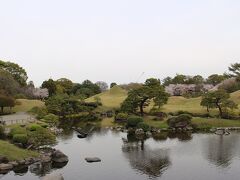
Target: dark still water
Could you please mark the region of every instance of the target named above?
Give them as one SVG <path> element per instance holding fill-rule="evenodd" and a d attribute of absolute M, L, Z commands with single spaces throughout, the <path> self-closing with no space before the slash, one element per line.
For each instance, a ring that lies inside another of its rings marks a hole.
<path fill-rule="evenodd" d="M 159 138 L 163 140 L 155 140 L 151 138 L 141 142 L 132 141 L 128 143 L 123 143 L 122 138 L 127 138 L 127 134 L 108 130 L 101 130 L 86 139 L 78 139 L 75 133 L 71 132 L 58 138 L 59 142 L 56 147 L 69 156 L 69 163 L 64 167 L 60 169 L 52 169 L 48 166 L 44 166 L 39 169 L 30 168 L 24 172 L 10 173 L 4 176 L 0 176 L 0 180 L 31 180 L 40 179 L 44 174 L 52 172 L 60 172 L 64 176 L 65 180 L 141 180 L 150 179 L 173 180 L 240 180 L 240 134 L 234 133 L 228 136 L 219 136 L 212 134 L 186 134 L 177 136 L 173 134 L 166 139 Z M 90 164 L 86 163 L 84 157 L 99 157 L 103 162 Z"/>

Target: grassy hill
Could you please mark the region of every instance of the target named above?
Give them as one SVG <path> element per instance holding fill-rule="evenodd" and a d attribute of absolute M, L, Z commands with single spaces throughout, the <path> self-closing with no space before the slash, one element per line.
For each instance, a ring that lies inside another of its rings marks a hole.
<path fill-rule="evenodd" d="M 20 105 L 16 105 L 13 109 L 14 112 L 26 112 L 30 110 L 34 107 L 36 106 L 40 107 L 44 106 L 44 102 L 43 102 L 39 100 L 35 100 L 21 99 L 17 99 L 17 101 L 19 104 Z"/>
<path fill-rule="evenodd" d="M 36 152 L 28 150 L 21 149 L 12 144 L 8 143 L 10 142 L 0 140 L 0 146 L 1 152 L 0 150 L 0 155 L 5 156 L 11 160 L 21 160 L 25 158 L 32 157 L 37 157 L 39 154 Z"/>
<path fill-rule="evenodd" d="M 170 97 L 168 102 L 167 104 L 163 106 L 163 111 L 166 112 L 176 112 L 181 110 L 183 111 L 187 111 L 193 113 L 199 113 L 199 114 L 208 112 L 205 110 L 207 109 L 200 106 L 201 98 L 202 97 L 194 98 L 189 98 L 189 99 L 179 96 L 174 96 Z M 94 96 L 88 99 L 87 98 L 87 102 L 92 102 L 94 101 L 94 97 L 100 97 L 103 104 L 103 106 L 98 110 L 104 110 L 116 108 L 119 108 L 121 103 L 122 103 L 127 96 L 127 91 L 118 86 L 116 86 L 111 89 L 107 91 L 100 94 Z M 240 90 L 235 92 L 231 94 L 231 99 L 237 103 L 240 104 Z M 149 106 L 146 110 L 146 111 L 150 110 L 151 106 Z M 213 110 L 212 109 L 212 113 L 217 113 L 217 111 Z"/>
<path fill-rule="evenodd" d="M 89 98 L 85 101 L 89 102 L 93 102 L 95 101 L 94 99 L 95 97 L 99 97 L 100 98 L 103 105 L 101 108 L 103 109 L 101 110 L 106 110 L 115 108 L 119 108 L 121 104 L 125 99 L 127 96 L 127 91 L 118 86 L 114 86 L 114 87 L 107 91 L 102 93 Z"/>

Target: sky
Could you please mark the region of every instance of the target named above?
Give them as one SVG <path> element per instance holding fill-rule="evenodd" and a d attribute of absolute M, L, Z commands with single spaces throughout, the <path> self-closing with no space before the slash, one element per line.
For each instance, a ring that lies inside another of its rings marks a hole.
<path fill-rule="evenodd" d="M 199 74 L 205 77 L 214 73 L 223 73 L 231 63 L 240 62 L 240 0 L 127 0 L 4 0 L 0 0 L 0 59 L 17 63 L 24 67 L 28 71 L 29 80 L 33 80 L 38 87 L 45 80 L 51 78 L 56 79 L 64 77 L 68 78 L 75 82 L 81 82 L 85 79 L 89 79 L 94 82 L 101 80 L 109 83 L 114 82 L 120 83 L 141 82 L 150 77 L 162 79 L 167 76 L 173 76 L 177 73 L 191 75 Z"/>

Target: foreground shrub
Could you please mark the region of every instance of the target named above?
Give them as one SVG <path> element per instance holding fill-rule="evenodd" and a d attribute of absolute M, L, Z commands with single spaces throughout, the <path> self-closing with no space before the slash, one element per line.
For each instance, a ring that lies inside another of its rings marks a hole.
<path fill-rule="evenodd" d="M 30 124 L 27 128 L 27 130 L 32 131 L 36 131 L 38 127 L 39 129 L 41 126 L 37 124 Z"/>
<path fill-rule="evenodd" d="M 139 124 L 138 122 L 137 128 L 142 129 L 143 129 L 144 132 L 146 132 L 150 130 L 150 126 L 148 124 L 141 122 Z"/>
<path fill-rule="evenodd" d="M 128 118 L 128 114 L 124 113 L 118 113 L 115 118 L 115 121 L 118 122 L 126 122 Z"/>
<path fill-rule="evenodd" d="M 13 137 L 13 142 L 18 143 L 22 143 L 20 144 L 26 145 L 28 142 L 28 138 L 26 134 L 15 134 Z"/>
<path fill-rule="evenodd" d="M 29 139 L 29 143 L 34 145 L 36 147 L 46 145 L 50 145 L 55 143 L 56 141 L 56 136 L 49 131 L 49 130 L 42 127 L 40 127 L 35 130 L 37 131 L 29 131 L 28 134 Z"/>
<path fill-rule="evenodd" d="M 188 114 L 182 114 L 176 117 L 173 117 L 169 119 L 168 118 L 167 124 L 168 122 L 169 127 L 174 128 L 181 128 L 186 127 L 191 124 L 192 116 Z"/>
<path fill-rule="evenodd" d="M 44 107 L 34 107 L 30 110 L 30 114 L 31 113 L 35 114 L 37 119 L 41 119 L 45 116 L 48 114 L 46 113 L 48 113 L 46 108 Z"/>
<path fill-rule="evenodd" d="M 18 126 L 14 126 L 16 127 L 11 128 L 9 135 L 9 136 L 11 139 L 14 135 L 19 134 L 27 134 L 26 129 L 22 127 Z"/>
<path fill-rule="evenodd" d="M 132 128 L 136 128 L 139 123 L 143 122 L 143 118 L 142 117 L 134 116 L 130 116 L 127 121 L 127 128 L 132 127 Z"/>
<path fill-rule="evenodd" d="M 49 114 L 45 116 L 44 115 L 43 120 L 47 123 L 55 125 L 58 124 L 59 120 L 59 117 L 53 114 Z"/>

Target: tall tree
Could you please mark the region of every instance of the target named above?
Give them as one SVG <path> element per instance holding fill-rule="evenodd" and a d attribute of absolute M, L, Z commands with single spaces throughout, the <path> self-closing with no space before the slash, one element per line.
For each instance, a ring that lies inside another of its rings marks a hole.
<path fill-rule="evenodd" d="M 227 78 L 223 75 L 213 74 L 209 76 L 206 81 L 208 84 L 211 84 L 215 86 L 218 84 L 219 84 Z"/>
<path fill-rule="evenodd" d="M 22 86 L 26 86 L 27 85 L 27 81 L 28 77 L 26 72 L 24 68 L 23 68 L 17 64 L 10 62 L 5 62 L 0 60 L 0 69 L 2 69 L 10 73 L 15 80 Z"/>
<path fill-rule="evenodd" d="M 48 89 L 49 96 L 51 96 L 57 93 L 56 92 L 57 89 L 55 81 L 53 79 L 49 79 L 49 80 L 44 81 L 41 86 L 41 88 L 45 88 Z"/>
<path fill-rule="evenodd" d="M 235 64 L 231 64 L 229 68 L 228 68 L 230 72 L 230 76 L 232 77 L 236 77 L 239 78 L 240 76 L 240 63 L 233 63 Z"/>
<path fill-rule="evenodd" d="M 8 72 L 4 70 L 0 69 L 0 89 L 2 92 L 3 90 L 5 94 L 14 96 L 15 95 L 18 93 L 19 93 L 20 89 L 19 85 L 14 79 L 9 72 Z"/>
<path fill-rule="evenodd" d="M 95 83 L 98 87 L 99 85 L 99 87 L 101 90 L 101 92 L 103 92 L 107 90 L 108 88 L 108 84 L 106 82 L 102 81 L 99 81 Z"/>
<path fill-rule="evenodd" d="M 231 95 L 224 90 L 216 90 L 218 91 L 214 91 L 206 93 L 203 97 L 201 103 L 201 105 L 207 107 L 208 109 L 211 108 L 218 108 L 220 116 L 221 117 L 223 117 L 223 110 L 226 109 L 232 109 L 237 108 L 237 104 L 233 102 L 233 101 L 229 99 Z"/>
<path fill-rule="evenodd" d="M 121 109 L 126 112 L 136 113 L 139 108 L 140 112 L 140 113 L 143 117 L 144 113 L 144 108 L 148 106 L 149 105 L 151 100 L 153 100 L 156 106 L 157 106 L 160 108 L 163 104 L 167 103 L 168 98 L 168 94 L 166 93 L 164 88 L 161 86 L 160 81 L 160 80 L 152 78 L 148 79 L 147 79 L 145 83 L 142 87 L 135 89 L 129 91 L 128 96 L 124 102 L 122 104 Z"/>

